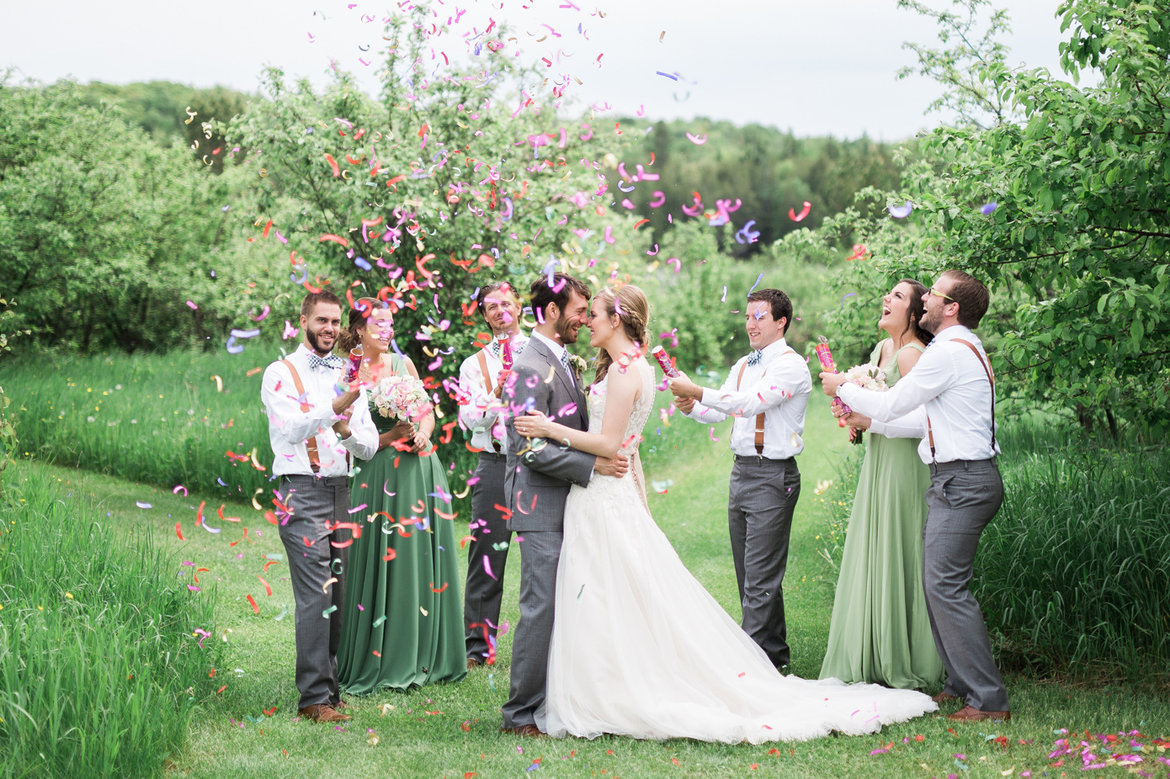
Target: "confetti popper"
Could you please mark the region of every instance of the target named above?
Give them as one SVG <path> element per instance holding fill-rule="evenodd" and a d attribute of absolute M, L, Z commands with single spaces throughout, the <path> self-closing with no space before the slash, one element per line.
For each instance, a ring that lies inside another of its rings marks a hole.
<path fill-rule="evenodd" d="M 665 375 L 672 378 L 680 375 L 673 365 L 669 356 L 665 349 L 660 344 L 652 348 L 650 353 L 656 360 L 662 369 Z"/>
<path fill-rule="evenodd" d="M 511 370 L 514 360 L 511 340 L 510 336 L 500 339 L 501 347 L 501 358 L 504 370 Z"/>
<path fill-rule="evenodd" d="M 834 373 L 838 372 L 835 362 L 828 345 L 827 340 L 823 335 L 818 338 L 819 343 L 815 347 L 815 352 L 823 368 L 827 372 Z M 831 402 L 831 406 L 835 412 L 839 411 L 842 415 L 850 413 L 851 410 L 840 398 L 834 397 Z M 839 427 L 845 427 L 845 422 L 839 415 L 838 419 Z"/>
<path fill-rule="evenodd" d="M 359 344 L 349 351 L 349 363 L 344 380 L 346 384 L 350 384 L 356 380 L 358 375 L 363 356 L 363 347 Z"/>

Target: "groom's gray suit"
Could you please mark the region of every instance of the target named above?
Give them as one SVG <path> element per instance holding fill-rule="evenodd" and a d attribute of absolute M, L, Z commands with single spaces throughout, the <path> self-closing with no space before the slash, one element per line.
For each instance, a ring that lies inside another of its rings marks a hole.
<path fill-rule="evenodd" d="M 521 538 L 520 619 L 514 634 L 511 667 L 510 698 L 502 708 L 504 728 L 514 728 L 536 724 L 534 714 L 545 699 L 548 653 L 554 618 L 556 576 L 563 534 L 564 507 L 571 484 L 587 485 L 597 459 L 592 455 L 539 439 L 529 440 L 517 434 L 510 419 L 507 424 L 508 449 L 505 491 L 511 513 L 508 526 Z M 540 411 L 567 426 L 584 431 L 588 426 L 586 399 L 577 377 L 570 372 L 540 338 L 533 337 L 513 368 L 516 374 L 513 395 L 509 400 L 513 414 L 524 414 L 526 410 Z"/>

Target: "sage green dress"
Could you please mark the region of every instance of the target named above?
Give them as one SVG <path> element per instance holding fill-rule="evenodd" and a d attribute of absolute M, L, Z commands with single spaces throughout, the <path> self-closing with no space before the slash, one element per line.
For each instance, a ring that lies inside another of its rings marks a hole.
<path fill-rule="evenodd" d="M 944 670 L 933 640 L 922 584 L 923 530 L 927 512 L 924 495 L 929 485 L 929 470 L 916 453 L 919 439 L 893 438 L 867 433 L 865 454 L 847 532 L 832 615 L 827 649 L 819 677 L 833 677 L 846 682 L 867 682 L 908 689 L 927 689 L 941 684 Z M 887 386 L 892 386 L 899 377 L 896 353 L 885 370 Z M 876 346 L 869 361 L 877 365 L 884 341 Z M 916 343 L 903 348 L 923 349 Z"/>
<path fill-rule="evenodd" d="M 456 537 L 450 493 L 442 464 L 433 450 L 429 455 L 401 452 L 392 446 L 378 451 L 370 461 L 361 463 L 351 490 L 354 520 L 363 528 L 350 548 L 338 665 L 338 684 L 352 695 L 366 695 L 384 687 L 400 690 L 429 683 L 462 680 L 466 674 L 462 604 Z M 396 420 L 383 418 L 371 404 L 371 415 L 380 433 L 392 429 Z M 390 367 L 394 374 L 406 372 L 405 363 L 395 354 Z"/>

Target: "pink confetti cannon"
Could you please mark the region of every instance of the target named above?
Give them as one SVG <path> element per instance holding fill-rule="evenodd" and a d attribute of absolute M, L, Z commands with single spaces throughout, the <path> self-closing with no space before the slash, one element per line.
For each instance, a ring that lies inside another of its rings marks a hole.
<path fill-rule="evenodd" d="M 665 375 L 672 378 L 680 375 L 673 365 L 669 356 L 665 349 L 660 344 L 652 348 L 650 353 L 656 360 L 662 369 Z"/>
<path fill-rule="evenodd" d="M 837 368 L 826 339 L 823 335 L 818 338 L 819 343 L 815 347 L 815 352 L 823 368 L 827 372 L 834 373 L 838 372 Z M 850 413 L 851 409 L 838 398 L 834 397 L 831 402 L 831 407 L 837 412 L 844 414 Z M 838 417 L 839 428 L 846 426 L 843 418 Z"/>
<path fill-rule="evenodd" d="M 344 379 L 345 384 L 351 384 L 357 379 L 363 357 L 363 350 L 360 344 L 352 349 L 349 354 L 349 361 Z"/>
<path fill-rule="evenodd" d="M 511 340 L 510 336 L 501 339 L 501 358 L 504 370 L 511 370 L 514 360 Z"/>

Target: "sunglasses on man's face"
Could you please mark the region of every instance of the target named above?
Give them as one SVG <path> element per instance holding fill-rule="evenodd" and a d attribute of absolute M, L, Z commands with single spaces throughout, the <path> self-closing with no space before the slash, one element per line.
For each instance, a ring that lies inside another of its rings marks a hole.
<path fill-rule="evenodd" d="M 929 294 L 939 297 L 943 298 L 948 301 L 957 302 L 954 298 L 940 291 L 933 287 L 929 289 Z"/>

